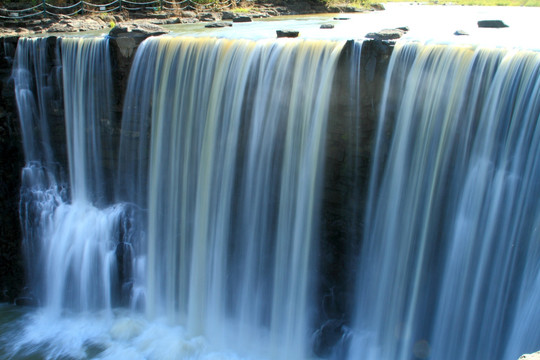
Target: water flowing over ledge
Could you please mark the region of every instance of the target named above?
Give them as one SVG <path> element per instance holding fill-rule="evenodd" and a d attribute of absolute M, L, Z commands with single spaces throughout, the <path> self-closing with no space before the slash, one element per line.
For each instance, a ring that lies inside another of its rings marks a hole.
<path fill-rule="evenodd" d="M 536 348 L 540 340 L 536 327 L 538 294 L 535 197 L 536 151 L 535 125 L 538 118 L 538 54 L 467 46 L 398 43 L 389 64 L 378 123 L 372 116 L 379 113 L 377 82 L 389 54 L 385 44 L 379 42 L 354 43 L 308 40 L 240 40 L 163 37 L 145 40 L 137 51 L 129 76 L 121 120 L 115 109 L 118 85 L 110 81 L 117 65 L 109 59 L 109 39 L 60 39 L 53 48 L 49 39 L 20 40 L 14 73 L 27 165 L 24 170 L 21 206 L 30 282 L 43 308 L 12 320 L 0 342 L 0 350 L 18 356 L 34 353 L 78 358 L 295 359 L 315 358 L 353 359 L 477 358 L 488 350 L 493 358 L 513 359 Z M 53 127 L 64 129 L 67 138 L 58 144 L 46 139 L 59 137 Z M 62 125 L 54 117 L 62 107 Z"/>
<path fill-rule="evenodd" d="M 360 260 L 356 327 L 357 332 L 350 358 L 377 359 L 410 359 L 413 354 L 418 358 L 459 359 L 495 358 L 514 359 L 524 352 L 534 350 L 538 345 L 540 331 L 534 327 L 540 313 L 530 307 L 540 299 L 537 231 L 540 209 L 536 200 L 538 191 L 538 148 L 540 144 L 537 127 L 540 116 L 540 53 L 436 45 L 404 44 L 395 49 L 388 69 L 375 157 L 384 156 L 387 161 L 375 163 L 372 173 L 362 253 Z M 393 136 L 386 136 L 391 127 Z"/>

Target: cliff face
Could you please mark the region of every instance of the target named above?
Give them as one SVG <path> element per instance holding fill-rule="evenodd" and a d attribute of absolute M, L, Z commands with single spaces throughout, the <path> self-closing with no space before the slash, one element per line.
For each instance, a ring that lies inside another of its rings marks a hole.
<path fill-rule="evenodd" d="M 362 235 L 364 210 L 367 197 L 368 177 L 372 159 L 372 150 L 378 116 L 380 97 L 384 84 L 384 78 L 393 45 L 380 41 L 365 41 L 359 50 L 359 45 L 349 40 L 342 54 L 334 81 L 334 89 L 328 123 L 322 213 L 322 235 L 319 262 L 320 279 L 319 290 L 320 306 L 318 310 L 320 327 L 318 332 L 320 347 L 319 355 L 324 356 L 329 344 L 341 339 L 349 319 L 353 301 L 357 266 Z"/>
<path fill-rule="evenodd" d="M 0 105 L 0 209 L 0 301 L 11 301 L 22 292 L 24 284 L 24 268 L 21 253 L 21 233 L 18 212 L 20 181 L 20 175 L 24 160 L 21 142 L 21 136 L 17 113 L 13 84 L 11 80 L 11 69 L 16 48 L 17 38 L 3 38 L 0 48 L 0 95 L 2 99 Z"/>

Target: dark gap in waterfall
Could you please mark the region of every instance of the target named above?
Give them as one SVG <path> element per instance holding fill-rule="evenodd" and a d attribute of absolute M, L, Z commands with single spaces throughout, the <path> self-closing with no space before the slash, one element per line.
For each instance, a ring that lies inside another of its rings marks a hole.
<path fill-rule="evenodd" d="M 328 122 L 325 157 L 325 163 L 321 220 L 321 238 L 318 262 L 319 281 L 316 285 L 316 311 L 314 323 L 313 348 L 314 353 L 319 356 L 341 359 L 346 357 L 350 330 L 355 304 L 355 288 L 360 249 L 364 225 L 364 209 L 367 201 L 369 175 L 373 158 L 375 135 L 378 120 L 381 95 L 384 87 L 385 75 L 393 45 L 385 42 L 375 40 L 362 42 L 348 41 L 343 50 L 338 63 L 334 80 Z"/>

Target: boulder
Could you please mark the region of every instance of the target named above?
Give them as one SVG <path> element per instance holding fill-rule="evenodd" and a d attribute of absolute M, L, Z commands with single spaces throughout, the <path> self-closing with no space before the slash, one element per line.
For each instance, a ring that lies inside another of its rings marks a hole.
<path fill-rule="evenodd" d="M 201 15 L 200 13 L 198 19 L 201 21 L 212 22 L 217 20 L 216 16 L 212 13 L 202 13 Z"/>
<path fill-rule="evenodd" d="M 196 18 L 197 16 L 197 14 L 193 11 L 181 11 L 180 13 L 181 17 L 188 18 Z"/>
<path fill-rule="evenodd" d="M 400 29 L 384 29 L 377 32 L 371 33 L 366 34 L 366 38 L 377 40 L 393 40 L 401 38 L 405 33 L 406 32 Z"/>
<path fill-rule="evenodd" d="M 109 36 L 124 58 L 130 58 L 134 51 L 143 40 L 151 36 L 157 36 L 165 34 L 169 32 L 160 26 L 148 23 L 125 23 L 121 25 L 117 25 L 109 32 Z"/>
<path fill-rule="evenodd" d="M 291 30 L 276 30 L 277 38 L 295 38 L 299 36 L 299 31 Z"/>
<path fill-rule="evenodd" d="M 319 27 L 322 29 L 333 29 L 334 27 L 334 25 L 332 24 L 323 24 Z"/>
<path fill-rule="evenodd" d="M 160 26 L 148 23 L 125 23 L 120 25 L 116 25 L 109 33 L 109 37 L 113 38 L 124 37 L 142 37 L 157 36 L 162 35 L 169 32 Z"/>
<path fill-rule="evenodd" d="M 108 27 L 110 25 L 98 18 L 95 19 L 91 18 L 78 19 L 76 18 L 60 18 L 62 19 L 55 24 L 46 29 L 47 32 L 74 32 L 83 31 L 100 30 Z"/>
<path fill-rule="evenodd" d="M 206 23 L 205 28 L 216 28 L 231 27 L 232 25 L 231 23 L 225 22 L 216 22 L 214 23 L 207 24 Z"/>
<path fill-rule="evenodd" d="M 477 22 L 479 28 L 504 28 L 509 27 L 509 26 L 505 24 L 502 20 L 481 20 Z"/>
<path fill-rule="evenodd" d="M 223 11 L 222 14 L 222 20 L 230 20 L 234 19 L 235 15 L 233 12 L 229 11 Z"/>
<path fill-rule="evenodd" d="M 193 18 L 182 18 L 181 21 L 181 23 L 186 24 L 192 24 L 200 22 L 197 20 L 199 19 Z"/>
<path fill-rule="evenodd" d="M 455 36 L 468 36 L 469 34 L 463 30 L 456 30 L 454 33 Z"/>
<path fill-rule="evenodd" d="M 240 16 L 233 18 L 232 22 L 239 23 L 252 22 L 252 21 L 251 17 L 247 16 Z"/>

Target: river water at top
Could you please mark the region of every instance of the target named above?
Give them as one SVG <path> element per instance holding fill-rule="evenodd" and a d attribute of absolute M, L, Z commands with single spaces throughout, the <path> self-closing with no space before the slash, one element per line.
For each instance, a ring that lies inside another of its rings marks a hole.
<path fill-rule="evenodd" d="M 330 14 L 276 17 L 265 19 L 255 19 L 250 23 L 234 23 L 232 27 L 214 29 L 204 28 L 204 23 L 170 26 L 166 28 L 179 35 L 193 35 L 256 39 L 276 37 L 276 30 L 288 29 L 300 31 L 300 37 L 322 39 L 364 39 L 368 33 L 385 29 L 408 26 L 410 30 L 402 39 L 455 43 L 479 44 L 500 47 L 514 47 L 534 49 L 540 49 L 540 41 L 537 36 L 540 14 L 540 8 L 522 7 L 492 7 L 445 5 L 430 5 L 415 3 L 389 3 L 384 5 L 386 10 L 363 13 Z M 501 20 L 510 27 L 497 29 L 487 28 L 479 28 L 477 24 L 478 20 L 495 20 Z M 334 24 L 334 29 L 320 29 L 321 24 Z M 466 36 L 453 35 L 458 29 L 470 34 Z M 348 20 L 335 20 L 340 18 Z"/>

